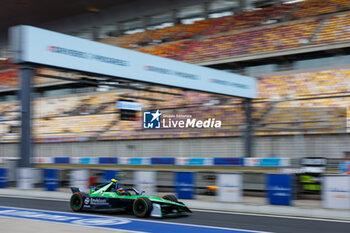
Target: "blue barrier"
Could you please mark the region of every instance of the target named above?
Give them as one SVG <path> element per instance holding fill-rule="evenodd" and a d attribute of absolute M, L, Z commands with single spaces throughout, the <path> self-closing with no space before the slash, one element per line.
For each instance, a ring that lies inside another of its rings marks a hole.
<path fill-rule="evenodd" d="M 7 186 L 7 181 L 8 180 L 7 173 L 7 169 L 5 168 L 0 168 L 0 188 L 6 188 Z"/>
<path fill-rule="evenodd" d="M 117 175 L 118 177 L 118 172 L 114 170 L 105 170 L 104 173 L 103 179 L 104 179 L 103 183 L 106 183 L 111 181 L 111 179 L 117 179 L 119 182 Z"/>
<path fill-rule="evenodd" d="M 177 172 L 176 175 L 176 189 L 177 197 L 181 199 L 194 199 L 195 187 L 195 183 L 194 185 L 195 179 L 195 173 L 189 172 Z"/>
<path fill-rule="evenodd" d="M 224 165 L 239 166 L 243 166 L 244 164 L 244 159 L 242 158 L 214 158 L 214 165 Z"/>
<path fill-rule="evenodd" d="M 164 158 L 151 158 L 151 164 L 154 165 L 174 165 L 175 163 L 175 158 L 166 158 L 162 157 Z"/>
<path fill-rule="evenodd" d="M 44 180 L 45 190 L 50 191 L 56 191 L 58 187 L 58 170 L 54 169 L 45 169 L 44 172 Z"/>
<path fill-rule="evenodd" d="M 268 203 L 271 205 L 292 205 L 292 177 L 291 175 L 279 174 L 269 174 L 266 176 L 267 182 L 266 181 L 267 187 L 267 193 Z"/>
<path fill-rule="evenodd" d="M 101 164 L 118 164 L 118 158 L 114 157 L 100 157 L 98 163 Z"/>

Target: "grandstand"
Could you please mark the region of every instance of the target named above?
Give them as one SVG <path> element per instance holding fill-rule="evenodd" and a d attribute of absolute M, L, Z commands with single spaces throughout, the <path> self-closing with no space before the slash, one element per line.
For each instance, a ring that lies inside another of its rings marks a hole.
<path fill-rule="evenodd" d="M 308 0 L 299 2 L 270 6 L 259 9 L 253 8 L 222 17 L 201 19 L 190 24 L 179 23 L 165 28 L 150 30 L 129 34 L 114 36 L 113 32 L 95 39 L 101 42 L 121 47 L 168 58 L 259 77 L 259 96 L 253 103 L 254 110 L 253 117 L 257 148 L 261 149 L 255 156 L 289 156 L 290 149 L 276 149 L 272 147 L 282 148 L 290 143 L 292 137 L 302 134 L 306 140 L 318 146 L 307 152 L 311 155 L 326 154 L 330 157 L 339 157 L 348 146 L 345 142 L 339 146 L 333 145 L 325 153 L 322 143 L 324 137 L 335 138 L 341 141 L 347 140 L 346 127 L 346 108 L 350 102 L 349 88 L 350 74 L 349 64 L 350 16 L 350 6 L 347 0 Z M 230 152 L 220 148 L 232 143 L 236 145 L 234 157 L 244 157 L 239 138 L 244 134 L 245 119 L 242 101 L 237 98 L 164 87 L 152 86 L 136 90 L 99 84 L 92 85 L 82 82 L 67 81 L 63 78 L 95 80 L 93 76 L 87 77 L 77 73 L 66 73 L 58 70 L 38 69 L 34 82 L 36 89 L 33 117 L 33 136 L 36 143 L 74 142 L 91 141 L 112 147 L 115 140 L 125 140 L 125 145 L 129 145 L 130 140 L 137 140 L 146 149 L 147 139 L 173 139 L 174 145 L 182 140 L 187 140 L 186 151 L 198 139 L 204 144 L 217 143 L 215 156 L 230 155 Z M 142 104 L 144 110 L 159 109 L 164 113 L 188 114 L 201 119 L 209 118 L 222 119 L 223 127 L 219 129 L 159 129 L 150 131 L 141 129 L 142 121 L 141 113 L 137 113 L 137 121 L 124 121 L 120 119 L 121 113 L 115 103 L 120 99 L 131 100 Z M 19 141 L 19 105 L 15 97 L 19 84 L 18 67 L 10 65 L 10 61 L 1 63 L 0 80 L 0 140 L 6 148 Z M 169 155 L 174 152 L 168 152 L 163 148 L 154 152 L 154 156 Z M 211 156 L 202 149 L 196 156 Z M 277 136 L 282 138 L 272 142 Z M 122 156 L 130 156 L 126 153 Z"/>

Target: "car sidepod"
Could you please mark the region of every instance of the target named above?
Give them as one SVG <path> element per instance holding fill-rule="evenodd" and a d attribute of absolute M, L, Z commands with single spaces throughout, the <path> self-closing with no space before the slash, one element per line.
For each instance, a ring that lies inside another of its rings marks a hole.
<path fill-rule="evenodd" d="M 129 198 L 118 198 L 104 197 L 100 197 L 87 196 L 84 200 L 83 210 L 99 210 L 120 211 L 128 211 L 132 205 L 132 204 L 134 200 Z"/>

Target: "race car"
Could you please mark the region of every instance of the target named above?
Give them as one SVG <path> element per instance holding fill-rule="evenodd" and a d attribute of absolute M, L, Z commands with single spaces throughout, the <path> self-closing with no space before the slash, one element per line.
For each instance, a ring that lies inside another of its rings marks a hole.
<path fill-rule="evenodd" d="M 71 209 L 76 212 L 81 211 L 120 211 L 133 213 L 136 217 L 146 217 L 150 216 L 155 217 L 182 216 L 189 215 L 192 211 L 181 202 L 173 195 L 166 195 L 161 198 L 159 197 L 148 196 L 144 195 L 144 192 L 140 192 L 134 188 L 120 188 L 116 180 L 112 178 L 111 182 L 99 185 L 95 187 L 91 187 L 89 194 L 80 191 L 79 188 L 71 187 L 73 194 L 71 197 L 70 202 Z"/>

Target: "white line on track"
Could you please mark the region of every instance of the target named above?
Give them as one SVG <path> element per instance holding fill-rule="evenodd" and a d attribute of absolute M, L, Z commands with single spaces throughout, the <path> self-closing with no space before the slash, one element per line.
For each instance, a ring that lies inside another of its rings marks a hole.
<path fill-rule="evenodd" d="M 18 198 L 25 199 L 35 199 L 40 200 L 57 201 L 65 202 L 69 201 L 69 198 L 65 199 L 61 198 L 49 197 L 42 197 L 26 196 L 13 195 L 9 196 L 8 194 L 0 194 L 0 197 Z"/>
<path fill-rule="evenodd" d="M 277 218 L 294 219 L 303 220 L 318 221 L 331 222 L 346 223 L 350 223 L 350 220 L 331 219 L 323 218 L 310 217 L 290 216 L 274 214 L 269 214 L 251 213 L 245 212 L 227 211 L 213 210 L 201 209 L 197 209 L 193 208 L 192 210 L 195 212 L 203 212 L 218 213 L 225 214 L 240 215 L 255 216 L 266 217 Z M 65 200 L 61 198 L 40 197 L 20 196 L 11 196 L 11 198 L 12 198 L 35 199 L 40 200 L 58 201 L 65 202 L 69 201 L 69 199 Z M 0 194 L 0 197 L 8 197 L 10 196 L 6 195 Z"/>
<path fill-rule="evenodd" d="M 261 231 L 249 230 L 245 229 L 231 228 L 217 227 L 213 226 L 199 225 L 192 224 L 178 223 L 168 222 L 152 220 L 140 219 L 131 218 L 121 217 L 117 217 L 117 218 L 134 221 L 149 222 L 166 224 L 173 225 L 180 225 L 197 227 L 208 228 L 217 229 L 228 230 L 232 230 L 241 231 L 249 233 L 272 233 L 274 232 Z M 58 213 L 67 214 L 67 212 L 59 211 L 42 210 L 38 209 L 25 208 L 21 208 L 4 206 L 0 206 L 0 207 L 5 208 L 10 208 L 20 210 L 26 210 L 39 211 L 43 211 L 53 213 Z M 104 216 L 92 214 L 88 214 L 70 213 L 73 214 L 83 216 L 85 215 L 97 217 L 102 217 Z"/>
<path fill-rule="evenodd" d="M 205 212 L 216 213 L 227 214 L 238 215 L 257 216 L 265 217 L 278 218 L 296 219 L 303 220 L 320 221 L 333 222 L 346 223 L 350 223 L 350 220 L 345 220 L 329 219 L 321 218 L 307 217 L 289 216 L 273 214 L 264 214 L 254 213 L 227 211 L 210 210 L 200 209 L 192 209 L 194 213 L 195 212 Z"/>

